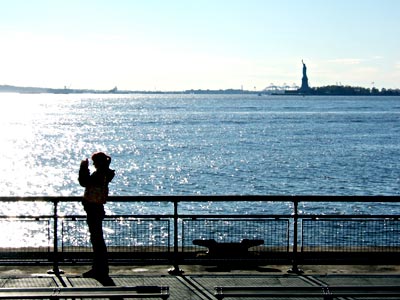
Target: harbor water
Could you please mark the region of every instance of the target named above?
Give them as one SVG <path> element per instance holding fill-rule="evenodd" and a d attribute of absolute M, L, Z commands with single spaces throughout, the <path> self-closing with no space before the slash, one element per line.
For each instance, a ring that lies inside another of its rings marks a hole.
<path fill-rule="evenodd" d="M 0 196 L 79 196 L 84 192 L 77 180 L 80 161 L 96 151 L 103 151 L 112 156 L 112 168 L 116 170 L 116 177 L 110 185 L 110 195 L 296 195 L 400 195 L 400 97 L 292 96 L 159 94 L 155 95 L 35 94 L 0 94 L 2 109 L 0 113 L 0 158 Z M 240 203 L 203 203 L 200 208 L 188 206 L 184 209 L 219 212 L 255 213 L 267 210 L 272 213 L 284 212 L 286 204 L 265 206 L 259 202 L 251 205 Z M 305 207 L 313 212 L 327 209 L 331 212 L 369 212 L 372 205 L 375 213 L 399 213 L 398 204 L 374 204 L 363 206 L 339 204 L 324 205 L 314 204 Z M 130 206 L 128 211 L 122 203 L 109 203 L 106 211 L 111 214 L 132 213 L 165 213 L 164 203 Z M 17 205 L 1 206 L 2 214 L 10 214 L 43 212 L 42 204 L 28 208 Z M 82 213 L 81 207 L 77 205 L 65 209 Z"/>

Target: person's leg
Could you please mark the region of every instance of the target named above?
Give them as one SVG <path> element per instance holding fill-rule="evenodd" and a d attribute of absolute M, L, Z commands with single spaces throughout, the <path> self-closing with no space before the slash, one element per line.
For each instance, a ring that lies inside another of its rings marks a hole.
<path fill-rule="evenodd" d="M 89 229 L 90 235 L 90 239 L 92 244 L 93 250 L 93 266 L 92 270 L 95 275 L 100 277 L 104 276 L 108 276 L 109 271 L 106 245 L 104 239 L 102 227 L 102 222 L 104 218 L 105 214 L 103 205 L 93 204 L 89 203 L 87 204 L 85 203 L 84 207 L 87 214 L 87 222 Z"/>

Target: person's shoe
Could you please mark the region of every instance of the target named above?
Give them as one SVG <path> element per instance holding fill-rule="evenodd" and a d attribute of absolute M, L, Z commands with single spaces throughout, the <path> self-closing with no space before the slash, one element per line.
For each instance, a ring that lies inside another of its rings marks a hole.
<path fill-rule="evenodd" d="M 97 280 L 104 285 L 109 285 L 112 283 L 112 279 L 110 278 L 108 274 L 104 273 L 100 273 L 96 272 L 92 269 L 82 274 L 82 277 L 87 278 L 92 278 Z"/>
<path fill-rule="evenodd" d="M 106 276 L 98 277 L 95 279 L 104 286 L 114 286 L 116 285 L 113 280 L 112 278 L 107 275 Z"/>
<path fill-rule="evenodd" d="M 82 277 L 87 278 L 95 278 L 96 274 L 93 269 L 92 269 L 88 271 L 83 273 L 82 276 Z"/>

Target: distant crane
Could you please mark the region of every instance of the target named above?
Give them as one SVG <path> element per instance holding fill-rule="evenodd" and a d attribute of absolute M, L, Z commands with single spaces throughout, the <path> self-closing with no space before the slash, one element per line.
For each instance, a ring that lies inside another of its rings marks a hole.
<path fill-rule="evenodd" d="M 299 89 L 299 85 L 298 87 L 294 82 L 291 86 L 286 83 L 284 83 L 281 85 L 275 85 L 274 83 L 270 83 L 270 85 L 266 87 L 262 90 L 265 93 L 284 93 L 284 91 L 296 90 Z"/>

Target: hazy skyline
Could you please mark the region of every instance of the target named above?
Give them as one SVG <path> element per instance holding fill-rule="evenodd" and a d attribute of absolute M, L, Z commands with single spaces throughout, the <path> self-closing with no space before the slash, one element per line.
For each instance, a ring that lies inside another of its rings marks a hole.
<path fill-rule="evenodd" d="M 400 0 L 340 0 L 320 1 L 314 0 L 292 1 L 244 0 L 150 1 L 60 0 L 10 1 L 0 0 L 0 32 L 2 40 L 0 51 L 0 84 L 61 88 L 65 86 L 73 88 L 111 89 L 115 86 L 122 90 L 167 90 L 243 88 L 247 90 L 261 90 L 272 83 L 279 85 L 301 84 L 302 58 L 307 65 L 310 87 L 340 83 L 344 85 L 384 88 L 400 88 Z"/>

